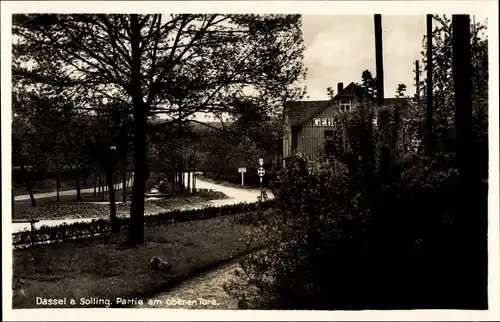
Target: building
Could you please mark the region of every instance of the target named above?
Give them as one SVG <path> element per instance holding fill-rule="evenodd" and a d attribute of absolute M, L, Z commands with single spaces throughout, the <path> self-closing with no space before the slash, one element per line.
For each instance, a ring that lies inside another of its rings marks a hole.
<path fill-rule="evenodd" d="M 283 160 L 295 153 L 295 152 L 310 159 L 314 160 L 323 155 L 330 155 L 330 151 L 324 150 L 328 148 L 324 143 L 327 138 L 333 136 L 334 132 L 333 119 L 341 113 L 354 109 L 360 106 L 361 102 L 368 102 L 375 103 L 375 99 L 357 84 L 351 82 L 347 87 L 343 88 L 343 83 L 339 83 L 337 87 L 337 94 L 332 100 L 314 101 L 297 101 L 287 102 L 284 107 L 284 117 Z M 403 99 L 399 99 L 389 98 L 384 100 L 387 105 Z"/>

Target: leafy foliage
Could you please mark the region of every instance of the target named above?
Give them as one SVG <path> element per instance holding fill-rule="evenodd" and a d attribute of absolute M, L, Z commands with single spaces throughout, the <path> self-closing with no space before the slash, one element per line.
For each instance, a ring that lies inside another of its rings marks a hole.
<path fill-rule="evenodd" d="M 453 125 L 455 113 L 454 106 L 453 76 L 452 63 L 452 34 L 451 19 L 447 16 L 433 15 L 433 22 L 435 26 L 432 33 L 433 41 L 433 68 L 432 72 L 433 86 L 434 130 L 439 144 L 438 149 L 450 148 L 453 146 L 450 142 L 454 136 L 454 129 Z M 473 69 L 472 77 L 473 89 L 472 95 L 474 134 L 476 142 L 487 140 L 488 115 L 488 39 L 485 32 L 486 26 L 480 23 L 473 22 L 471 26 L 471 61 Z M 427 47 L 426 35 L 423 41 L 423 70 L 427 71 L 427 60 L 425 54 Z M 419 87 L 424 93 L 421 101 L 425 106 L 426 102 L 425 92 L 427 89 L 426 80 L 422 80 Z"/>
<path fill-rule="evenodd" d="M 165 114 L 172 123 L 185 119 L 197 112 L 220 113 L 233 111 L 235 103 L 249 96 L 269 107 L 277 106 L 284 97 L 296 92 L 293 86 L 305 73 L 302 62 L 304 48 L 302 42 L 301 20 L 299 15 L 175 15 L 73 14 L 32 14 L 13 16 L 13 77 L 17 87 L 29 86 L 64 99 L 74 99 L 76 112 L 89 111 L 107 112 L 101 104 L 122 102 L 123 113 L 133 115 L 133 139 L 135 162 L 135 175 L 131 211 L 131 216 L 136 222 L 130 231 L 130 242 L 143 243 L 142 218 L 144 214 L 144 199 L 147 158 L 147 118 L 159 114 Z"/>
<path fill-rule="evenodd" d="M 280 118 L 269 113 L 255 103 L 246 101 L 237 105 L 238 114 L 234 118 L 232 122 L 222 123 L 222 128 L 218 129 L 211 129 L 207 134 L 211 137 L 206 137 L 205 161 L 202 168 L 212 172 L 217 177 L 223 177 L 227 180 L 233 177 L 239 181 L 239 176 L 237 172 L 237 167 L 243 167 L 252 168 L 258 164 L 258 159 L 263 157 L 267 164 L 273 164 L 277 166 L 276 160 L 280 155 L 283 131 Z"/>
<path fill-rule="evenodd" d="M 79 222 L 72 224 L 64 224 L 56 226 L 43 226 L 32 231 L 24 231 L 13 234 L 13 245 L 18 248 L 23 248 L 30 247 L 35 244 L 44 243 L 48 242 L 53 243 L 65 242 L 71 240 L 88 237 L 110 232 L 112 228 L 112 223 L 108 220 L 101 219 L 88 222 Z M 252 211 L 260 207 L 259 209 L 269 209 L 272 205 L 272 201 L 258 205 L 254 203 L 249 204 L 245 203 L 215 207 L 208 207 L 200 209 L 188 210 L 182 211 L 178 210 L 147 216 L 145 219 L 145 226 L 156 226 L 181 222 L 206 219 L 221 216 L 227 216 Z M 117 224 L 121 227 L 127 227 L 130 223 L 129 218 L 117 218 Z"/>
<path fill-rule="evenodd" d="M 276 98 L 293 82 L 303 74 L 301 59 L 303 48 L 301 44 L 300 16 L 290 15 L 169 15 L 20 15 L 15 15 L 13 21 L 13 31 L 19 40 L 14 45 L 13 73 L 18 81 L 49 84 L 64 90 L 60 95 L 73 94 L 75 85 L 90 92 L 83 95 L 93 99 L 94 95 L 103 99 L 125 102 L 132 109 L 132 98 L 138 89 L 145 97 L 143 108 L 146 114 L 162 112 L 172 116 L 181 111 L 181 119 L 199 111 L 217 112 L 232 108 L 234 99 L 241 97 L 241 89 L 245 86 L 253 86 L 259 93 L 253 97 Z M 138 81 L 133 74 L 134 64 L 139 64 L 141 81 L 140 88 L 134 90 L 132 83 Z M 141 62 L 135 61 L 134 55 L 140 55 Z M 32 68 L 25 67 L 28 61 L 32 63 Z"/>
<path fill-rule="evenodd" d="M 467 220 L 468 211 L 454 202 L 464 189 L 451 153 L 444 153 L 431 157 L 404 155 L 400 145 L 402 125 L 399 109 L 391 106 L 380 109 L 378 127 L 372 130 L 369 105 L 337 118 L 336 128 L 343 131 L 343 135 L 334 135 L 335 159 L 315 165 L 308 160 L 296 157 L 289 162 L 276 184 L 274 194 L 278 210 L 272 213 L 264 212 L 250 239 L 264 240 L 269 247 L 264 251 L 250 256 L 241 262 L 242 272 L 226 285 L 226 291 L 238 299 L 240 308 L 312 310 L 351 309 L 484 308 L 486 301 L 484 254 L 486 248 L 487 188 L 481 184 L 471 190 L 475 192 L 467 198 L 476 211 L 473 224 Z M 459 284 L 450 274 L 450 270 L 463 277 Z"/>
<path fill-rule="evenodd" d="M 396 92 L 396 97 L 402 97 L 404 96 L 404 92 L 406 92 L 407 88 L 407 86 L 406 85 L 401 83 L 402 84 L 398 84 Z"/>

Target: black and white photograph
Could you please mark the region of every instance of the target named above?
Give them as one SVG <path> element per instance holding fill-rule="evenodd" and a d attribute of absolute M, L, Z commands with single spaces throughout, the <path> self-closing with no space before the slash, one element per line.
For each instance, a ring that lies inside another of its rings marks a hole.
<path fill-rule="evenodd" d="M 260 2 L 254 11 L 251 2 L 217 2 L 210 10 L 210 1 L 162 2 L 39 1 L 35 3 L 2 1 L 2 169 L 3 273 L 3 309 L 9 320 L 47 320 L 170 319 L 250 319 L 254 311 L 267 320 L 324 319 L 339 313 L 367 320 L 392 312 L 392 319 L 437 320 L 448 311 L 457 319 L 475 313 L 475 320 L 499 320 L 498 117 L 498 7 L 493 1 L 438 2 L 394 1 L 394 11 L 388 2 L 306 1 Z"/>

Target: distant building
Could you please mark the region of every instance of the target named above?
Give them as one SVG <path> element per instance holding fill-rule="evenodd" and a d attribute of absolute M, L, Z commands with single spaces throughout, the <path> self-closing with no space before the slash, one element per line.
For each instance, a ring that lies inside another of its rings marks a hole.
<path fill-rule="evenodd" d="M 334 128 L 333 121 L 340 113 L 352 110 L 360 106 L 361 102 L 370 101 L 376 105 L 375 98 L 369 94 L 357 84 L 351 82 L 347 87 L 343 88 L 343 83 L 339 83 L 337 89 L 337 93 L 333 100 L 313 101 L 293 101 L 285 103 L 284 110 L 284 128 L 285 132 L 283 140 L 283 160 L 296 153 L 314 160 L 323 155 L 331 155 L 331 152 L 324 149 L 329 148 L 324 144 L 326 139 L 334 135 Z M 409 99 L 391 98 L 385 98 L 385 104 L 392 104 L 398 101 Z M 378 110 L 375 107 L 375 119 Z"/>

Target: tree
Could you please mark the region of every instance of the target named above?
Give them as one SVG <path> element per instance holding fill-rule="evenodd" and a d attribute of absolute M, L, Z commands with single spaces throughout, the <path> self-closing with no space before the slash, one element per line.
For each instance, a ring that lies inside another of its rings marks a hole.
<path fill-rule="evenodd" d="M 223 176 L 227 180 L 229 176 L 234 177 L 237 175 L 237 168 L 242 167 L 251 167 L 257 164 L 259 158 L 264 158 L 267 164 L 272 164 L 279 168 L 280 162 L 280 154 L 283 134 L 283 130 L 280 116 L 267 113 L 265 108 L 260 106 L 258 102 L 246 100 L 248 101 L 241 101 L 235 105 L 235 114 L 231 121 L 221 123 L 220 129 L 214 126 L 203 141 L 205 142 L 204 149 L 206 156 L 204 165 L 218 176 Z"/>
<path fill-rule="evenodd" d="M 272 102 L 287 93 L 291 84 L 303 76 L 305 71 L 302 64 L 303 47 L 300 15 L 187 15 L 115 15 L 13 15 L 13 31 L 15 42 L 13 46 L 13 69 L 14 81 L 35 85 L 64 97 L 81 95 L 82 99 L 78 110 L 98 109 L 87 106 L 88 98 L 122 102 L 126 112 L 133 115 L 134 176 L 129 242 L 133 244 L 143 243 L 144 238 L 144 204 L 145 182 L 147 175 L 147 119 L 153 115 L 164 113 L 173 124 L 198 112 L 231 112 L 233 99 L 248 96 L 257 96 Z M 25 64 L 28 60 L 31 64 L 30 68 Z"/>
<path fill-rule="evenodd" d="M 61 150 L 61 142 L 67 139 L 63 132 L 64 127 L 64 123 L 61 117 L 65 110 L 71 107 L 70 105 L 53 98 L 40 96 L 33 92 L 23 91 L 13 91 L 12 96 L 13 100 L 12 143 L 12 149 L 13 165 L 17 165 L 21 167 L 21 173 L 29 194 L 33 206 L 37 206 L 35 200 L 33 193 L 33 188 L 36 183 L 43 181 L 45 173 L 51 168 L 55 168 L 57 172 L 57 187 L 59 187 L 59 174 L 60 170 L 65 163 L 65 158 L 66 154 Z M 57 188 L 57 200 L 59 200 L 59 191 Z"/>
<path fill-rule="evenodd" d="M 117 233 L 120 227 L 117 224 L 116 205 L 116 201 L 114 185 L 115 183 L 114 176 L 117 171 L 119 162 L 127 157 L 127 149 L 129 141 L 129 128 L 128 119 L 124 118 L 118 106 L 115 105 L 108 108 L 115 111 L 112 116 L 98 119 L 94 121 L 91 128 L 85 136 L 87 153 L 92 160 L 98 164 L 103 171 L 106 178 L 109 193 L 110 211 L 110 217 L 112 225 L 112 232 Z"/>
<path fill-rule="evenodd" d="M 408 87 L 404 84 L 398 84 L 398 86 L 396 92 L 396 97 L 402 97 L 404 96 L 404 92 L 406 92 L 407 88 Z"/>
<path fill-rule="evenodd" d="M 459 160 L 458 162 L 460 173 L 465 182 L 470 183 L 470 177 L 469 173 L 472 166 L 470 159 L 470 155 L 472 139 L 472 72 L 470 35 L 470 17 L 467 15 L 453 15 L 452 28 L 453 70 L 453 74 L 455 101 L 455 130 L 457 139 L 456 150 L 456 154 Z"/>
<path fill-rule="evenodd" d="M 455 108 L 453 72 L 452 37 L 452 26 L 450 18 L 445 15 L 433 15 L 432 46 L 433 59 L 432 74 L 434 131 L 436 147 L 436 151 L 453 146 L 455 132 L 454 127 Z M 471 74 L 472 88 L 473 134 L 475 142 L 487 142 L 488 114 L 488 41 L 486 33 L 486 25 L 474 21 L 470 26 L 471 59 L 473 68 Z M 427 36 L 423 36 L 422 53 L 423 71 L 428 71 L 426 52 L 428 45 Z M 426 95 L 427 80 L 422 80 L 418 86 L 423 93 L 421 101 L 422 105 L 426 107 Z M 418 133 L 424 133 L 420 129 Z"/>
<path fill-rule="evenodd" d="M 335 96 L 335 92 L 333 88 L 334 87 L 328 86 L 327 89 L 327 94 L 330 100 L 333 100 Z"/>
<path fill-rule="evenodd" d="M 359 85 L 369 93 L 375 97 L 377 96 L 377 88 L 376 84 L 377 82 L 376 78 L 373 77 L 371 71 L 365 69 L 362 73 L 362 80 L 360 84 Z"/>
<path fill-rule="evenodd" d="M 34 185 L 39 181 L 43 179 L 43 173 L 47 166 L 47 155 L 43 146 L 43 142 L 37 132 L 38 127 L 34 119 L 24 113 L 27 105 L 31 103 L 28 97 L 20 97 L 17 95 L 13 95 L 12 146 L 12 161 L 13 165 L 19 165 L 21 169 L 21 173 L 24 183 L 29 194 L 32 206 L 36 206 L 36 201 L 34 197 L 33 190 Z"/>

